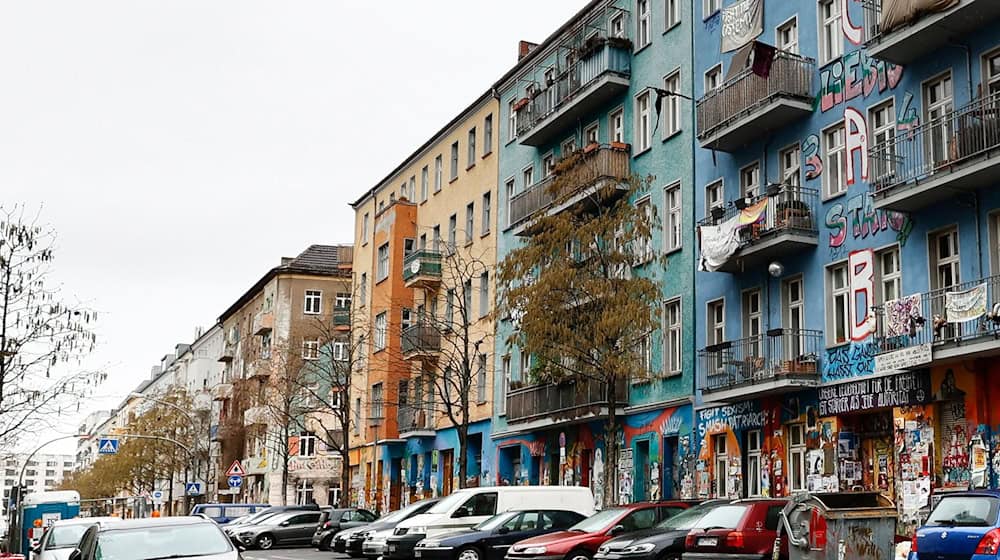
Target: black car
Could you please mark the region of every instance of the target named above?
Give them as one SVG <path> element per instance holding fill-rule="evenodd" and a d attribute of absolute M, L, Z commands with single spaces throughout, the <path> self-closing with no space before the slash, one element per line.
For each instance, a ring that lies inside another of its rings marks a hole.
<path fill-rule="evenodd" d="M 335 536 L 333 548 L 335 551 L 348 553 L 351 557 L 359 557 L 363 555 L 363 547 L 367 540 L 373 539 L 380 532 L 387 536 L 398 523 L 416 515 L 424 513 L 440 500 L 436 498 L 416 502 L 395 512 L 390 513 L 380 518 L 371 524 L 346 531 L 342 531 Z M 343 540 L 343 550 L 339 549 Z"/>
<path fill-rule="evenodd" d="M 524 511 L 509 511 L 498 514 L 470 529 L 427 538 L 418 543 L 414 551 L 414 556 L 421 560 L 502 560 L 505 556 L 508 548 L 515 543 L 524 539 L 544 534 L 567 529 L 585 518 L 580 513 L 558 510 L 526 510 Z"/>
<path fill-rule="evenodd" d="M 329 550 L 331 546 L 334 535 L 341 531 L 369 524 L 377 520 L 375 514 L 367 510 L 355 508 L 336 508 L 323 513 L 319 523 L 312 536 L 311 544 L 322 550 Z"/>
<path fill-rule="evenodd" d="M 602 544 L 594 556 L 594 560 L 679 560 L 685 550 L 685 539 L 690 529 L 710 511 L 715 508 L 730 503 L 730 500 L 713 500 L 699 504 L 668 518 L 652 528 L 613 539 Z"/>

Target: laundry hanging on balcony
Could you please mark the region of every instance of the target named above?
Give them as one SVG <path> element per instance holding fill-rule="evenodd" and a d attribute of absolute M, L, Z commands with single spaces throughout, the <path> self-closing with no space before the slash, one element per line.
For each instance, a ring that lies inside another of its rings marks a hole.
<path fill-rule="evenodd" d="M 763 220 L 767 208 L 768 198 L 764 198 L 751 206 L 742 209 L 739 214 L 741 227 L 742 226 L 754 224 Z"/>
<path fill-rule="evenodd" d="M 927 13 L 940 12 L 946 10 L 959 3 L 959 0 L 882 0 L 881 7 L 881 14 L 879 20 L 879 31 L 883 34 L 887 33 L 900 26 L 922 17 Z"/>
<path fill-rule="evenodd" d="M 920 314 L 922 307 L 922 295 L 918 293 L 887 301 L 884 306 L 886 333 L 886 337 L 896 337 L 905 335 L 916 336 L 916 328 L 920 321 Z"/>
<path fill-rule="evenodd" d="M 987 285 L 983 283 L 968 290 L 957 292 L 946 292 L 945 300 L 946 321 L 953 323 L 958 323 L 971 321 L 977 319 L 985 314 L 987 310 Z"/>
<path fill-rule="evenodd" d="M 703 271 L 715 271 L 722 267 L 739 248 L 740 242 L 738 234 L 743 225 L 741 222 L 742 218 L 742 212 L 717 225 L 704 225 L 699 227 L 701 255 L 700 256 L 699 269 Z"/>
<path fill-rule="evenodd" d="M 722 9 L 721 20 L 722 31 L 721 52 L 727 52 L 737 50 L 751 41 L 763 32 L 763 0 L 740 0 L 729 7 Z"/>

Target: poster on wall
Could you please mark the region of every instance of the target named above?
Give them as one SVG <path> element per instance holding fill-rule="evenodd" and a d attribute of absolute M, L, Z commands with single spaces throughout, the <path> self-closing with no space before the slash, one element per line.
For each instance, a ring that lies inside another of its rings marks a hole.
<path fill-rule="evenodd" d="M 910 406 L 929 403 L 932 398 L 929 370 L 920 370 L 879 377 L 819 387 L 819 408 L 821 417 L 846 414 L 883 408 Z"/>
<path fill-rule="evenodd" d="M 722 37 L 721 52 L 729 52 L 739 49 L 753 40 L 763 32 L 763 0 L 740 0 L 729 7 L 722 9 Z"/>

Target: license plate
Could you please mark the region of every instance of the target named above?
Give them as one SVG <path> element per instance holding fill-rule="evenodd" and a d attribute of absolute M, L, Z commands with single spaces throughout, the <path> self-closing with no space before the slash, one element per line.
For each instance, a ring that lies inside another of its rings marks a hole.
<path fill-rule="evenodd" d="M 389 544 L 388 547 L 388 551 L 391 552 L 395 552 L 396 550 L 396 545 L 394 544 Z"/>
<path fill-rule="evenodd" d="M 415 550 L 414 553 L 415 558 L 420 558 L 422 553 L 421 552 L 420 550 Z"/>
<path fill-rule="evenodd" d="M 718 545 L 718 537 L 710 537 L 708 538 L 699 538 L 697 542 L 698 546 L 711 546 L 713 547 Z"/>

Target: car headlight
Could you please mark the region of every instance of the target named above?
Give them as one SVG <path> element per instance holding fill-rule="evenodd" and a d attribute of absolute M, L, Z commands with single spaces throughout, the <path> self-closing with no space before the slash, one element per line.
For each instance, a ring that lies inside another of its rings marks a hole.
<path fill-rule="evenodd" d="M 427 534 L 427 526 L 416 526 L 408 529 L 407 534 Z"/>
<path fill-rule="evenodd" d="M 651 552 L 656 546 L 652 543 L 644 543 L 642 544 L 634 545 L 626 548 L 621 552 L 624 554 L 642 554 Z"/>
<path fill-rule="evenodd" d="M 545 546 L 538 546 L 534 547 L 526 547 L 519 551 L 521 554 L 536 555 L 545 554 L 547 550 Z"/>
<path fill-rule="evenodd" d="M 419 547 L 437 547 L 440 545 L 440 541 L 436 540 L 430 540 L 426 539 L 421 541 L 416 545 Z"/>

